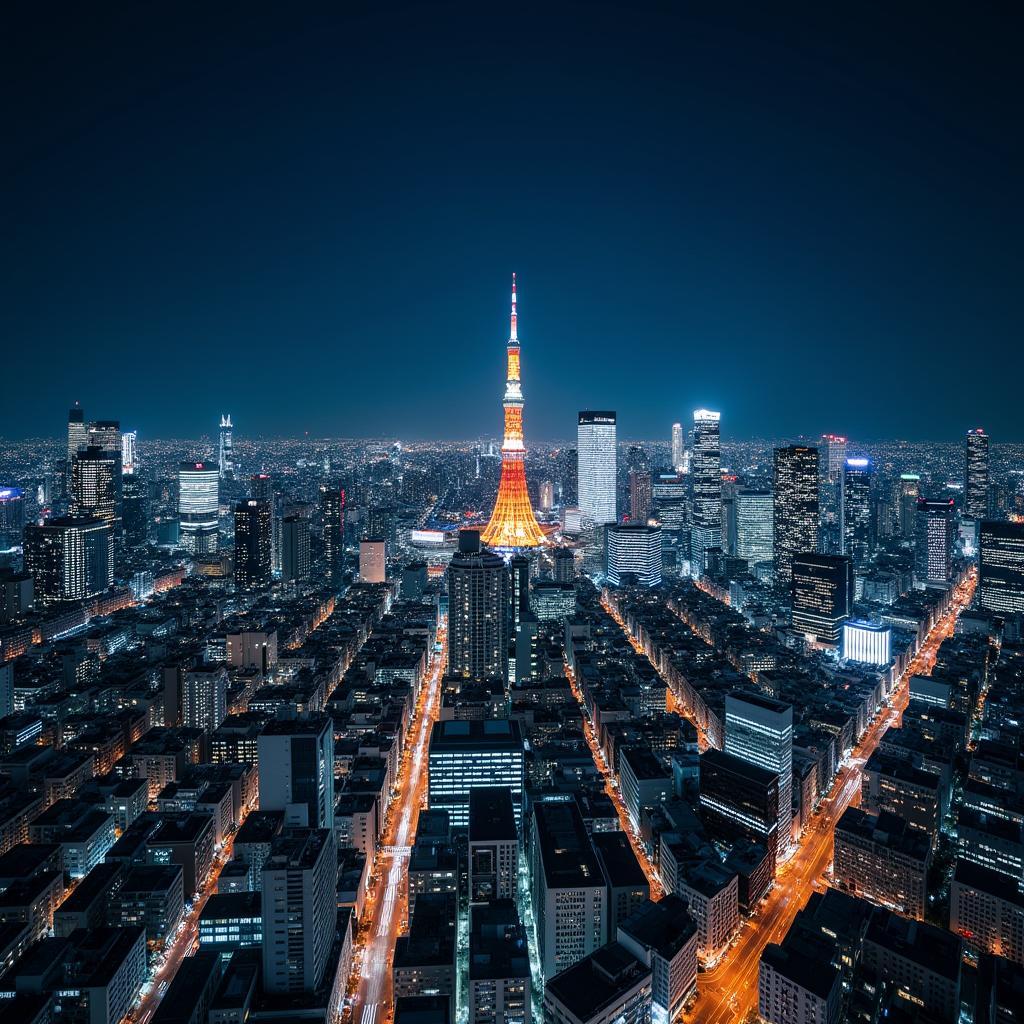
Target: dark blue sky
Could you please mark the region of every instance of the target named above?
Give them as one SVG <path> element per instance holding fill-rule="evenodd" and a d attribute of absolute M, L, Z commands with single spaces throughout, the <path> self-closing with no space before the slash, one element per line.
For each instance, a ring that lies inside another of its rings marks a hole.
<path fill-rule="evenodd" d="M 5 376 L 0 435 L 58 434 L 71 401 L 151 436 L 200 435 L 230 410 L 240 434 L 466 437 L 499 432 L 510 271 L 519 275 L 527 440 L 571 436 L 577 407 L 617 408 L 623 436 L 663 436 L 699 404 L 721 409 L 727 437 L 844 431 L 856 437 L 952 438 L 980 423 L 998 440 L 1024 440 L 1020 416 L 1024 212 L 1018 23 L 973 9 L 943 11 L 814 5 L 799 15 L 689 13 L 650 5 L 335 5 L 332 13 L 224 5 L 77 6 L 13 26 L 0 65 L 4 112 L 0 329 Z"/>

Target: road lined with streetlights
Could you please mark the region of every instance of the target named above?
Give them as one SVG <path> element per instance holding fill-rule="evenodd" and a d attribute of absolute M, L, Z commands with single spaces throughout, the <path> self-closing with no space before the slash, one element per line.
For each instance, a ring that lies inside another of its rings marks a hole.
<path fill-rule="evenodd" d="M 432 724 L 437 718 L 443 673 L 447 657 L 447 621 L 442 620 L 438 628 L 434 657 L 427 678 L 421 687 L 393 796 L 389 804 L 374 863 L 360 935 L 354 951 L 350 1004 L 354 1024 L 382 1024 L 393 1017 L 392 975 L 391 968 L 396 940 L 401 932 L 407 909 L 406 883 L 409 849 L 415 837 L 420 809 L 426 804 L 428 779 L 427 761 Z"/>

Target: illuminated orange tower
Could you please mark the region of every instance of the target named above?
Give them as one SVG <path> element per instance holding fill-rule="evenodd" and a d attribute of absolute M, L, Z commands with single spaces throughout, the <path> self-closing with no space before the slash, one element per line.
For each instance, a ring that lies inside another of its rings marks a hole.
<path fill-rule="evenodd" d="M 516 286 L 513 273 L 510 337 L 507 346 L 507 377 L 503 403 L 504 413 L 504 438 L 502 448 L 502 469 L 498 492 L 492 516 L 481 537 L 482 541 L 491 547 L 503 549 L 536 547 L 545 543 L 545 537 L 536 520 L 528 496 L 524 465 L 525 449 L 523 441 L 523 398 L 520 380 L 520 347 L 517 334 Z"/>

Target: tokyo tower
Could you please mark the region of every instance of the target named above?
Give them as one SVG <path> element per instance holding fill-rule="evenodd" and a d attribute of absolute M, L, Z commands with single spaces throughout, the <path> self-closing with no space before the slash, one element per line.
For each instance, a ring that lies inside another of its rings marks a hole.
<path fill-rule="evenodd" d="M 523 398 L 520 381 L 520 347 L 517 334 L 516 286 L 513 273 L 510 337 L 507 346 L 507 377 L 503 402 L 504 414 L 504 438 L 502 446 L 502 467 L 499 488 L 492 516 L 481 537 L 482 542 L 494 548 L 505 549 L 536 547 L 545 543 L 545 537 L 535 518 L 528 496 L 524 465 L 525 449 L 523 441 Z"/>

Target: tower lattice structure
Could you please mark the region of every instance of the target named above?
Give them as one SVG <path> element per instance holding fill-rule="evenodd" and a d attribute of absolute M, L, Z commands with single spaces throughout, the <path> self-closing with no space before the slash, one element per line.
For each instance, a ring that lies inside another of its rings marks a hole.
<path fill-rule="evenodd" d="M 507 346 L 507 376 L 503 402 L 504 414 L 504 438 L 502 446 L 502 470 L 495 506 L 490 520 L 481 537 L 482 541 L 491 547 L 504 549 L 537 547 L 545 543 L 545 536 L 537 522 L 528 496 L 524 465 L 525 451 L 523 439 L 523 399 L 520 374 L 520 346 L 517 333 L 516 282 L 513 273 L 510 337 Z"/>

